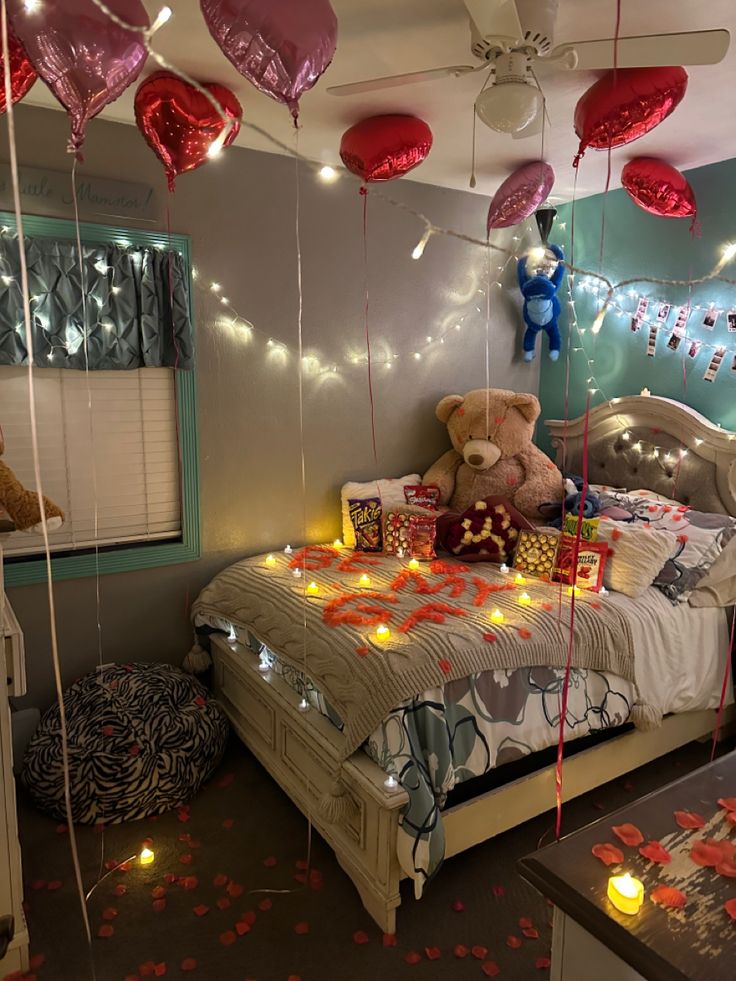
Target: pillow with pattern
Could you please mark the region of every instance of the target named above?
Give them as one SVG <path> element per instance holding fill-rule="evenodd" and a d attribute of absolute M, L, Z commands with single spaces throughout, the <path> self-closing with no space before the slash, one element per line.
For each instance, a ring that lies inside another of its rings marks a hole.
<path fill-rule="evenodd" d="M 637 497 L 626 494 L 607 494 L 602 496 L 602 507 L 619 507 L 628 512 L 631 521 L 655 531 L 667 531 L 675 534 L 678 545 L 676 553 L 670 557 L 654 580 L 653 585 L 660 589 L 673 603 L 686 601 L 697 584 L 707 573 L 726 545 L 736 533 L 736 518 L 726 514 L 701 512 L 677 503 L 665 503 L 651 498 Z"/>

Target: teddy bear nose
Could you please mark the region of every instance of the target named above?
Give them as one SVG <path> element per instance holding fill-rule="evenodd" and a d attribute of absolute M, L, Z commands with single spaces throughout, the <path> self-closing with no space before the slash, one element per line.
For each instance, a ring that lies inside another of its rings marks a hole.
<path fill-rule="evenodd" d="M 472 465 L 477 466 L 483 463 L 483 456 L 479 454 L 471 454 L 468 458 L 468 463 Z"/>

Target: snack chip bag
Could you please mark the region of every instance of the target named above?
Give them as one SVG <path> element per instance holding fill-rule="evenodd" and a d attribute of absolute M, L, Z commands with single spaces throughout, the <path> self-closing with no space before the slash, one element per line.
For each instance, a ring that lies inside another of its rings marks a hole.
<path fill-rule="evenodd" d="M 349 499 L 348 504 L 349 515 L 354 529 L 356 542 L 355 550 L 367 552 L 382 552 L 382 507 L 380 497 L 361 499 Z"/>

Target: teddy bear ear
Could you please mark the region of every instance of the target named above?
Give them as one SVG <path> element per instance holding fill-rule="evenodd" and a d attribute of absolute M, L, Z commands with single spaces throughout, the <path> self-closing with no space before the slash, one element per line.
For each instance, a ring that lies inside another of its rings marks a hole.
<path fill-rule="evenodd" d="M 515 393 L 508 402 L 509 408 L 517 407 L 527 422 L 534 422 L 539 416 L 541 411 L 541 407 L 537 397 L 529 393 Z"/>
<path fill-rule="evenodd" d="M 435 410 L 438 420 L 443 423 L 447 423 L 454 410 L 465 402 L 464 396 L 456 395 L 447 395 L 439 401 Z"/>

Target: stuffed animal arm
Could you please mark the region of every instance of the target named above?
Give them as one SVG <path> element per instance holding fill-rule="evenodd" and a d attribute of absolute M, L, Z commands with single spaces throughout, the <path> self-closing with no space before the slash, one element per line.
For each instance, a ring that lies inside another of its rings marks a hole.
<path fill-rule="evenodd" d="M 0 459 L 0 507 L 5 510 L 19 531 L 37 532 L 41 530 L 42 520 L 38 497 L 36 492 L 25 489 L 9 466 Z M 64 512 L 49 499 L 44 497 L 44 510 L 48 531 L 53 531 L 59 528 L 64 520 Z M 4 449 L 4 443 L 0 435 L 0 455 Z"/>
<path fill-rule="evenodd" d="M 561 341 L 558 320 L 561 308 L 557 293 L 565 273 L 564 254 L 560 246 L 550 245 L 548 249 L 558 260 L 556 268 L 550 277 L 540 273 L 531 276 L 527 269 L 527 256 L 522 256 L 517 263 L 517 271 L 519 287 L 524 297 L 523 316 L 526 326 L 523 341 L 524 360 L 528 362 L 534 360 L 537 334 L 542 330 L 546 331 L 549 342 L 549 356 L 552 361 L 558 360 L 561 346 Z"/>

